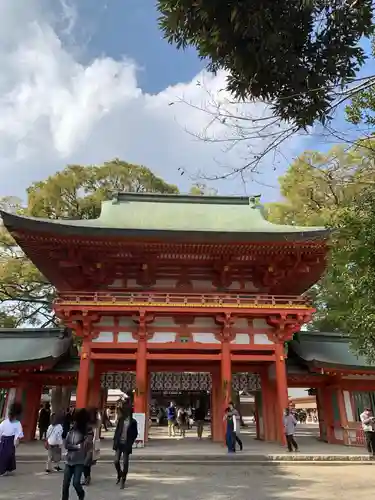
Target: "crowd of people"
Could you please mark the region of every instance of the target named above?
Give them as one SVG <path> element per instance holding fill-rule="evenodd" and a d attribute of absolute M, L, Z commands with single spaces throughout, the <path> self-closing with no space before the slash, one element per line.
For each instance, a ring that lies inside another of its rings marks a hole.
<path fill-rule="evenodd" d="M 178 434 L 182 438 L 186 438 L 186 430 L 192 428 L 195 422 L 197 430 L 197 435 L 198 439 L 202 439 L 203 435 L 205 416 L 206 418 L 206 412 L 203 406 L 199 405 L 193 411 L 192 407 L 186 408 L 182 406 L 178 407 L 172 402 L 171 402 L 165 412 L 168 426 L 168 437 L 174 437 Z"/>
<path fill-rule="evenodd" d="M 79 500 L 83 500 L 85 496 L 84 486 L 88 486 L 91 482 L 92 469 L 100 455 L 100 434 L 101 420 L 99 412 L 95 408 L 70 410 L 60 415 L 52 413 L 48 403 L 41 409 L 38 420 L 39 436 L 44 443 L 47 454 L 46 472 L 51 474 L 52 468 L 56 471 L 64 471 L 62 483 L 62 500 L 69 500 L 70 487 L 72 483 Z M 129 467 L 129 459 L 138 434 L 137 422 L 133 417 L 131 405 L 125 404 L 118 408 L 119 415 L 113 441 L 113 449 L 115 453 L 114 463 L 117 474 L 117 484 L 123 489 L 126 483 Z M 20 440 L 24 436 L 21 422 L 22 406 L 18 403 L 13 403 L 10 407 L 7 418 L 0 424 L 0 477 L 16 471 L 16 449 Z M 59 466 L 65 452 L 65 463 L 64 470 Z"/>

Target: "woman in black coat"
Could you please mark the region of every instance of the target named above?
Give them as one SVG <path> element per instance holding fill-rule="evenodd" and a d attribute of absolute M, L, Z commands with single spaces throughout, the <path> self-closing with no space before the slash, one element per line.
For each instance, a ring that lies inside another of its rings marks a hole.
<path fill-rule="evenodd" d="M 117 424 L 114 436 L 113 447 L 115 453 L 116 451 L 114 464 L 117 472 L 117 484 L 121 483 L 121 489 L 124 489 L 129 467 L 129 457 L 132 452 L 132 448 L 138 435 L 137 421 L 133 418 L 131 406 L 122 406 L 119 411 L 120 417 Z M 120 465 L 121 457 L 123 460 L 123 466 L 122 470 Z"/>

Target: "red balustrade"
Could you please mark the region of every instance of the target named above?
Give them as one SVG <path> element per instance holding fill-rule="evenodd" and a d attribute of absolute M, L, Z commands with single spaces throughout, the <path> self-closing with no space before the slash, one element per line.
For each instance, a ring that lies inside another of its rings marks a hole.
<path fill-rule="evenodd" d="M 106 304 L 133 305 L 144 304 L 180 306 L 199 305 L 210 307 L 211 306 L 218 307 L 222 306 L 233 307 L 269 306 L 274 307 L 280 306 L 301 307 L 306 307 L 310 306 L 309 300 L 305 296 L 283 295 L 243 294 L 207 293 L 203 294 L 195 293 L 175 293 L 149 292 L 128 292 L 104 291 L 102 292 L 68 292 L 60 293 L 55 302 L 56 305 L 79 304 L 84 304 L 89 303 L 95 305 Z"/>

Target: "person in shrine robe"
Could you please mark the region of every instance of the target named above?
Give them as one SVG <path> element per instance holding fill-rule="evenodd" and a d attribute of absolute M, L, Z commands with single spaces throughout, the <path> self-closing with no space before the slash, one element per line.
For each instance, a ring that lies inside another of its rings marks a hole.
<path fill-rule="evenodd" d="M 7 420 L 6 418 L 0 425 L 0 476 L 4 476 L 16 470 L 16 456 L 15 451 L 19 441 L 23 436 L 23 430 L 22 425 L 19 419 L 20 419 L 22 412 L 22 405 L 19 403 L 13 403 L 10 407 Z"/>

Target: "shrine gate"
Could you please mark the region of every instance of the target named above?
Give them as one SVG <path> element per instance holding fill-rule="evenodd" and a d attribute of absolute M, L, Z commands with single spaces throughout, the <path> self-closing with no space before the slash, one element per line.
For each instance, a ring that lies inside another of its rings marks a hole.
<path fill-rule="evenodd" d="M 23 250 L 59 292 L 54 306 L 57 316 L 82 339 L 76 403 L 78 407 L 99 403 L 101 386 L 108 376 L 125 377 L 134 391 L 136 412 L 148 414 L 150 386 L 158 373 L 183 374 L 207 374 L 206 383 L 211 395 L 212 435 L 214 441 L 223 440 L 222 415 L 231 397 L 233 384 L 248 384 L 259 394 L 263 409 L 262 430 L 264 439 L 284 442 L 282 416 L 288 400 L 284 344 L 310 319 L 314 309 L 302 294 L 319 279 L 324 270 L 329 232 L 323 228 L 306 228 L 273 224 L 265 220 L 255 199 L 243 197 L 197 196 L 120 193 L 110 201 L 103 202 L 100 218 L 91 220 L 55 220 L 31 218 L 2 212 L 3 222 Z M 181 375 L 191 386 L 199 375 L 188 377 Z"/>

